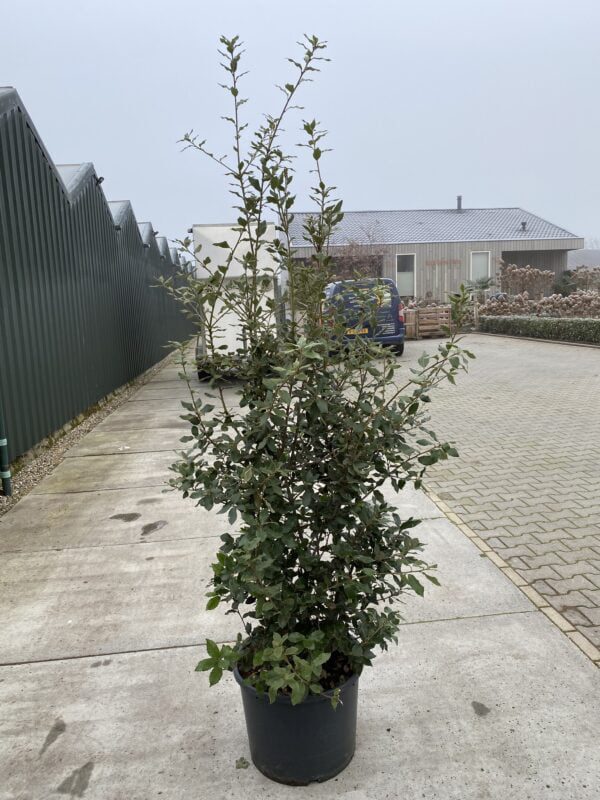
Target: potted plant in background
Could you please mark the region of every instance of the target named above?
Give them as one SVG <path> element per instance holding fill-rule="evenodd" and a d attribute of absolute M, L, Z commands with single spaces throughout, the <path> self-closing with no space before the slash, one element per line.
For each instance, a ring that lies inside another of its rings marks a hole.
<path fill-rule="evenodd" d="M 228 645 L 207 641 L 207 655 L 197 667 L 208 672 L 211 686 L 231 669 L 241 687 L 253 762 L 264 774 L 278 781 L 297 785 L 330 778 L 346 766 L 354 754 L 358 681 L 363 668 L 372 664 L 376 650 L 395 640 L 401 620 L 397 602 L 405 592 L 423 593 L 423 579 L 437 583 L 412 532 L 419 520 L 402 518 L 383 493 L 384 484 L 400 490 L 409 482 L 419 487 L 426 467 L 457 453 L 428 429 L 423 407 L 436 384 L 453 378 L 472 355 L 458 347 L 455 333 L 431 356 L 424 355 L 405 381 L 399 380 L 400 364 L 394 355 L 362 336 L 348 337 L 344 312 L 322 303 L 333 265 L 326 245 L 344 213 L 321 173 L 324 134 L 314 120 L 302 123 L 314 180 L 311 198 L 316 211 L 305 224 L 304 235 L 314 250 L 310 261 L 295 260 L 291 240 L 294 167 L 280 143 L 282 123 L 294 107 L 298 88 L 319 69 L 325 44 L 313 36 L 304 38 L 299 59 L 290 59 L 296 76 L 282 87 L 282 108 L 249 137 L 242 121 L 243 99 L 239 93 L 241 45 L 237 37 L 220 41 L 232 101 L 233 154 L 219 159 L 190 132 L 184 141 L 224 168 L 236 199 L 238 245 L 222 242 L 223 264 L 214 265 L 197 253 L 198 272 L 168 286 L 206 334 L 214 375 L 209 403 L 192 390 L 185 417 L 191 425 L 190 448 L 174 466 L 173 485 L 207 509 L 215 507 L 228 514 L 233 531 L 222 536 L 208 593 L 207 609 L 224 606 L 241 617 L 241 633 Z M 239 347 L 234 353 L 219 344 L 217 319 L 223 309 L 240 319 Z M 240 378 L 237 388 L 225 387 L 216 378 L 234 362 Z M 457 330 L 468 296 L 464 290 L 452 299 Z M 275 219 L 276 238 L 266 238 L 266 214 Z M 360 315 L 372 314 L 373 297 L 361 299 Z M 226 280 L 233 263 L 244 273 L 240 280 Z M 272 266 L 259 266 L 265 250 L 273 257 Z M 273 296 L 272 286 L 286 281 L 280 297 Z M 186 348 L 181 348 L 182 364 L 187 375 Z"/>

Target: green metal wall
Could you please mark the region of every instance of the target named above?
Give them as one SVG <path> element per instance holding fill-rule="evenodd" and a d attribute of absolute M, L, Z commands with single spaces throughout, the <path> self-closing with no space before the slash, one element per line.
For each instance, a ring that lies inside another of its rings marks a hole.
<path fill-rule="evenodd" d="M 166 355 L 167 342 L 188 338 L 193 330 L 166 291 L 153 287 L 159 275 L 168 276 L 178 270 L 179 258 L 164 239 L 155 237 L 150 223 L 138 225 L 129 202 L 108 204 L 92 164 L 55 167 L 14 89 L 0 89 L 0 406 L 4 413 L 11 461 L 103 397 L 150 367 Z"/>

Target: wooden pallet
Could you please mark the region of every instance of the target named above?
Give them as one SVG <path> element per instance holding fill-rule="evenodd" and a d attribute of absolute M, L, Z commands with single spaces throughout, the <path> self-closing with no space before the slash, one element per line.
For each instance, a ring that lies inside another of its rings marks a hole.
<path fill-rule="evenodd" d="M 417 309 L 407 309 L 405 311 L 405 338 L 410 339 L 418 339 L 418 332 Z"/>
<path fill-rule="evenodd" d="M 406 309 L 405 313 L 406 327 L 406 339 L 414 339 L 440 337 L 445 335 L 444 327 L 450 327 L 451 323 L 451 306 L 433 306 L 424 308 L 410 309 Z"/>

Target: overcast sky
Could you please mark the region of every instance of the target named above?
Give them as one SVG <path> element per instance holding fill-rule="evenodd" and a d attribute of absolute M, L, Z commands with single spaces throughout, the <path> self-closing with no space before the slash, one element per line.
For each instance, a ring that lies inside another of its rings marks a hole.
<path fill-rule="evenodd" d="M 272 87 L 290 74 L 285 58 L 294 54 L 297 39 L 306 31 L 328 40 L 331 62 L 303 92 L 304 115 L 318 118 L 330 132 L 331 152 L 324 164 L 328 180 L 336 185 L 347 210 L 452 207 L 459 192 L 466 207 L 520 206 L 585 237 L 600 237 L 600 2 L 596 0 L 325 0 L 210 0 L 0 0 L 2 39 L 0 50 L 0 84 L 16 87 L 55 163 L 94 162 L 108 199 L 131 199 L 138 221 L 152 220 L 156 229 L 171 238 L 182 236 L 192 223 L 231 221 L 232 213 L 226 183 L 216 167 L 193 152 L 181 152 L 177 140 L 192 127 L 222 153 L 228 148 L 227 129 L 219 117 L 230 111 L 225 93 L 219 87 L 218 36 L 239 33 L 246 45 L 246 90 L 250 120 L 277 108 L 281 95 Z M 298 177 L 298 210 L 307 210 L 307 179 Z M 298 142 L 300 135 L 289 130 L 289 143 Z"/>

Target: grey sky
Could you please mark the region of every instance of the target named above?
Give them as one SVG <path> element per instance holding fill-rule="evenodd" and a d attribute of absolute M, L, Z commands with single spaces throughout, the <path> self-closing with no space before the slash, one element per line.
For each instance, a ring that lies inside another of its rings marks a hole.
<path fill-rule="evenodd" d="M 281 96 L 272 86 L 289 75 L 285 60 L 304 31 L 328 40 L 331 61 L 301 95 L 307 116 L 319 118 L 330 133 L 326 175 L 338 188 L 347 210 L 450 207 L 461 192 L 466 206 L 521 206 L 582 236 L 600 237 L 600 49 L 597 44 L 600 21 L 599 0 L 417 0 L 402 2 L 378 0 L 305 0 L 295 3 L 272 0 L 168 0 L 53 0 L 1 0 L 0 85 L 15 85 L 52 157 L 59 163 L 94 161 L 109 200 L 131 199 L 139 222 L 150 218 L 162 235 L 180 237 L 193 222 L 229 222 L 231 202 L 219 170 L 197 154 L 181 152 L 176 140 L 190 127 L 208 138 L 218 152 L 228 148 L 227 129 L 218 117 L 229 111 L 227 96 L 216 84 L 221 79 L 216 51 L 219 33 L 239 33 L 246 44 L 247 93 L 251 99 L 250 116 L 276 108 Z M 307 180 L 298 180 L 299 211 L 307 208 Z M 290 131 L 289 142 L 299 141 L 299 134 Z"/>

